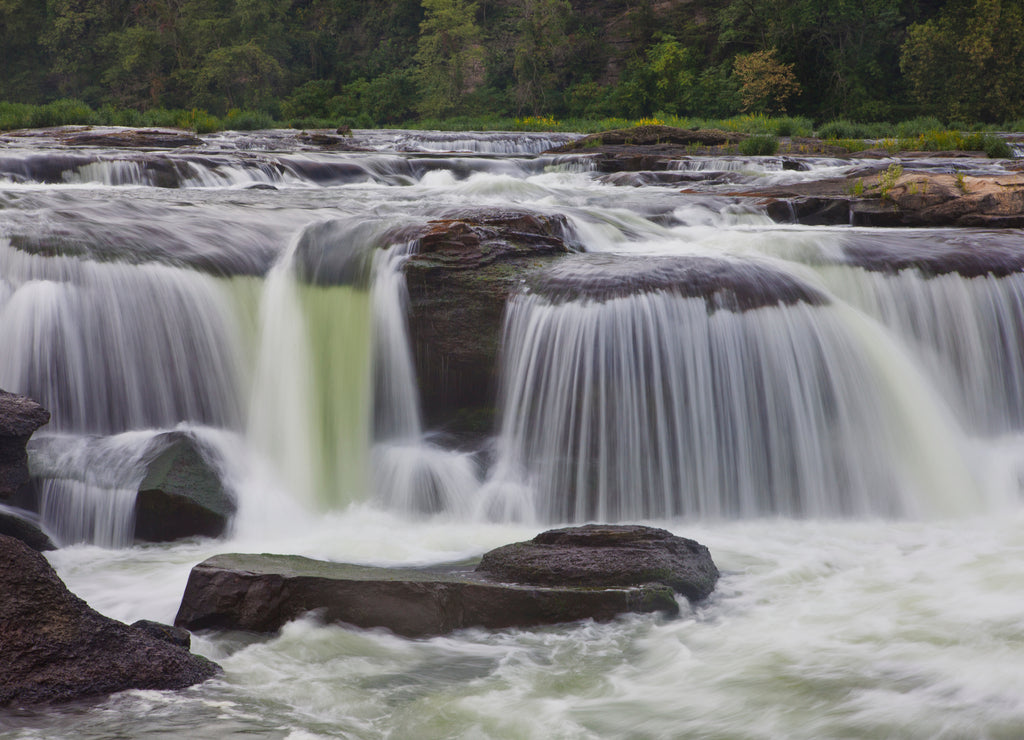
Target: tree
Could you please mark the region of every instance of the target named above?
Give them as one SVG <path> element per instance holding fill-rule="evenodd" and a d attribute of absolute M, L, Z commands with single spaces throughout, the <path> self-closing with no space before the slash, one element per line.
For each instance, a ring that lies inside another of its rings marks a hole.
<path fill-rule="evenodd" d="M 420 27 L 420 35 L 416 55 L 416 76 L 422 95 L 419 109 L 423 115 L 439 117 L 453 114 L 460 109 L 465 95 L 475 89 L 483 79 L 483 63 L 482 32 L 476 21 L 477 3 L 470 0 L 423 0 L 425 15 Z"/>
<path fill-rule="evenodd" d="M 793 64 L 783 64 L 776 56 L 777 51 L 773 48 L 748 54 L 737 56 L 734 62 L 734 70 L 741 83 L 740 92 L 743 110 L 761 113 L 785 112 L 788 99 L 800 92 L 800 86 L 793 71 Z"/>
<path fill-rule="evenodd" d="M 559 86 L 558 70 L 561 65 L 566 47 L 566 25 L 572 10 L 568 0 L 519 0 L 517 31 L 514 53 L 515 94 L 517 107 L 520 112 L 527 110 L 534 114 L 552 111 L 552 98 Z"/>
<path fill-rule="evenodd" d="M 924 23 L 912 25 L 902 49 L 901 65 L 913 95 L 930 112 L 951 117 L 996 122 L 1024 116 L 1024 12 L 1024 6 L 1017 0 L 955 0 L 935 17 Z"/>

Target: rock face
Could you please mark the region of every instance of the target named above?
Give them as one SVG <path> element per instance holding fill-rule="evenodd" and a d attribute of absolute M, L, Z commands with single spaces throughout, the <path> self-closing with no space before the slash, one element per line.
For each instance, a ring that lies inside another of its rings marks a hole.
<path fill-rule="evenodd" d="M 16 539 L 0 536 L 0 663 L 0 707 L 69 701 L 106 695 L 128 689 L 180 689 L 203 681 L 215 675 L 219 669 L 215 664 L 166 641 L 152 637 L 140 630 L 102 616 L 69 592 L 43 557 Z"/>
<path fill-rule="evenodd" d="M 49 421 L 51 415 L 41 405 L 26 397 L 13 394 L 0 390 L 0 500 L 10 499 L 17 494 L 29 481 L 26 447 L 29 439 L 34 432 Z"/>
<path fill-rule="evenodd" d="M 666 530 L 634 525 L 587 525 L 544 532 L 528 542 L 511 544 L 485 553 L 476 571 L 504 581 L 542 585 L 570 584 L 587 587 L 628 586 L 651 583 L 665 584 L 694 602 L 706 598 L 714 589 L 719 573 L 706 547 L 692 540 L 676 536 Z"/>
<path fill-rule="evenodd" d="M 236 510 L 236 503 L 224 488 L 218 473 L 200 453 L 193 438 L 182 432 L 168 432 L 154 438 L 147 453 L 146 474 L 139 486 L 135 509 L 135 537 L 143 541 L 162 542 L 196 535 L 214 537 L 223 534 Z"/>
<path fill-rule="evenodd" d="M 487 434 L 496 396 L 498 351 L 505 301 L 527 272 L 569 253 L 565 218 L 522 211 L 477 210 L 457 212 L 409 231 L 407 236 L 418 245 L 404 267 L 409 297 L 409 329 L 426 425 L 468 435 Z"/>
<path fill-rule="evenodd" d="M 768 214 L 776 221 L 816 225 L 848 225 L 890 227 L 948 227 L 1024 228 L 1024 175 L 960 176 L 930 172 L 908 172 L 897 176 L 879 173 L 771 188 L 741 195 L 764 198 Z"/>
<path fill-rule="evenodd" d="M 315 609 L 325 620 L 367 628 L 384 627 L 402 636 L 419 637 L 442 634 L 465 627 L 502 628 L 527 627 L 586 619 L 607 620 L 626 612 L 679 612 L 674 590 L 696 600 L 709 595 L 719 575 L 705 547 L 662 530 L 632 526 L 594 525 L 544 533 L 531 543 L 520 543 L 488 553 L 477 570 L 456 566 L 425 569 L 390 569 L 317 561 L 297 556 L 232 554 L 215 556 L 193 568 L 174 624 L 191 629 L 238 629 L 266 632 L 277 630 L 285 623 Z"/>

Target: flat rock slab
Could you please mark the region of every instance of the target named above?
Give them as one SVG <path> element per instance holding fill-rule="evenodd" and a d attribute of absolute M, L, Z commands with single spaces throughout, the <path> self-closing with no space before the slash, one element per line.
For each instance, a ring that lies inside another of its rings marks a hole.
<path fill-rule="evenodd" d="M 325 562 L 297 556 L 257 554 L 225 554 L 208 559 L 192 569 L 175 624 L 191 630 L 212 628 L 272 632 L 305 613 L 317 610 L 325 620 L 366 628 L 383 627 L 405 637 L 425 637 L 444 634 L 463 628 L 522 628 L 587 619 L 606 621 L 626 612 L 679 612 L 672 589 L 662 584 L 607 588 L 570 586 L 538 586 L 495 583 L 468 568 L 394 569 Z"/>

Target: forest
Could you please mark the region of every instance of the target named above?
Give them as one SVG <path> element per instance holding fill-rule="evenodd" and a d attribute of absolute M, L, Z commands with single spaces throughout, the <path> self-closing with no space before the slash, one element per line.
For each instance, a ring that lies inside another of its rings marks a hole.
<path fill-rule="evenodd" d="M 899 121 L 930 115 L 951 126 L 982 123 L 999 125 L 1024 119 L 1024 0 L 496 0 L 0 0 L 0 102 L 37 105 L 70 100 L 90 110 L 139 112 L 176 109 L 222 117 L 255 111 L 261 120 L 333 123 L 364 127 L 481 116 L 569 119 L 676 116 L 726 117 L 743 113 L 803 116 L 814 121 Z"/>

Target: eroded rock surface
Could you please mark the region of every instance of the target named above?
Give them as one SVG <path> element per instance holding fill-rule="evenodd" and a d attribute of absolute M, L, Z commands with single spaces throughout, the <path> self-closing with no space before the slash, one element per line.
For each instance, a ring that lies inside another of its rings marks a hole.
<path fill-rule="evenodd" d="M 99 614 L 67 589 L 45 559 L 22 542 L 0 535 L 0 683 L 0 707 L 62 702 L 106 695 L 128 689 L 181 689 L 206 680 L 219 672 L 215 663 L 189 653 L 186 649 Z"/>
<path fill-rule="evenodd" d="M 518 210 L 474 209 L 457 211 L 403 232 L 407 239 L 416 243 L 414 253 L 404 265 L 409 297 L 409 329 L 425 421 L 430 427 L 442 427 L 458 433 L 478 434 L 490 432 L 489 425 L 477 429 L 472 420 L 482 417 L 490 422 L 497 390 L 497 360 L 505 302 L 527 273 L 571 252 L 565 217 Z"/>

